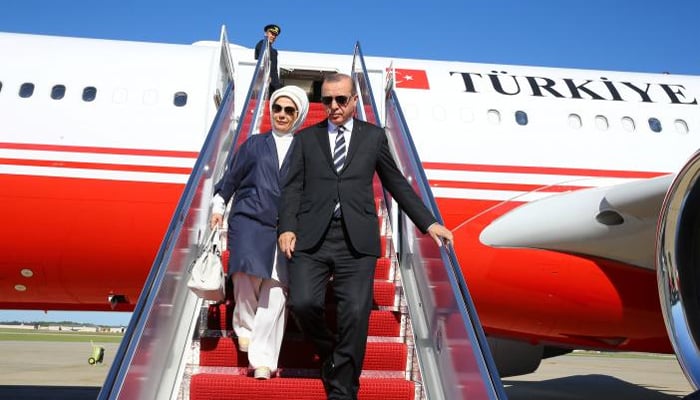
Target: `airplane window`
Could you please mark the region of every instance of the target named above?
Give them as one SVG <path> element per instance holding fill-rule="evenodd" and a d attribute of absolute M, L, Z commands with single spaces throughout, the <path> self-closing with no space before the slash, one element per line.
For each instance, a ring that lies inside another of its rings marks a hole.
<path fill-rule="evenodd" d="M 466 108 L 462 108 L 460 114 L 461 119 L 465 122 L 470 123 L 474 121 L 474 114 L 472 110 Z"/>
<path fill-rule="evenodd" d="M 515 119 L 518 124 L 523 126 L 528 124 L 528 117 L 526 112 L 522 111 L 516 111 L 515 115 Z"/>
<path fill-rule="evenodd" d="M 27 98 L 33 95 L 33 92 L 35 87 L 33 83 L 23 83 L 20 88 L 19 92 L 19 96 L 23 98 Z"/>
<path fill-rule="evenodd" d="M 55 100 L 57 100 L 62 99 L 65 95 L 65 91 L 66 89 L 64 85 L 54 85 L 51 91 L 51 98 Z"/>
<path fill-rule="evenodd" d="M 82 99 L 87 102 L 91 102 L 95 100 L 97 91 L 95 87 L 89 86 L 90 87 L 85 87 L 83 90 Z"/>
<path fill-rule="evenodd" d="M 579 115 L 575 114 L 570 114 L 568 118 L 568 123 L 570 128 L 575 129 L 579 129 L 582 127 L 582 123 L 581 118 Z"/>
<path fill-rule="evenodd" d="M 446 113 L 445 109 L 439 106 L 437 106 L 433 108 L 433 118 L 437 121 L 444 121 L 446 118 Z"/>
<path fill-rule="evenodd" d="M 187 101 L 187 94 L 184 92 L 176 92 L 174 96 L 173 102 L 175 106 L 180 107 L 182 107 L 186 105 Z"/>
<path fill-rule="evenodd" d="M 627 117 L 623 117 L 621 121 L 622 123 L 623 128 L 628 132 L 634 132 L 636 128 L 635 129 L 635 124 L 633 119 L 630 117 L 625 116 Z"/>
<path fill-rule="evenodd" d="M 661 123 L 657 118 L 651 117 L 653 118 L 649 118 L 648 122 L 649 126 L 652 131 L 657 133 L 662 131 L 662 128 Z"/>
<path fill-rule="evenodd" d="M 492 109 L 487 111 L 487 118 L 490 123 L 495 124 L 499 124 L 501 120 L 500 113 L 498 110 Z"/>
<path fill-rule="evenodd" d="M 156 90 L 154 89 L 149 89 L 144 92 L 143 99 L 144 104 L 149 105 L 153 105 L 157 103 L 158 98 L 158 94 Z"/>
<path fill-rule="evenodd" d="M 117 104 L 124 104 L 127 102 L 128 98 L 128 93 L 127 89 L 123 88 L 118 88 L 114 90 L 112 101 Z"/>
<path fill-rule="evenodd" d="M 686 134 L 690 131 L 687 124 L 684 120 L 678 119 L 674 121 L 674 124 L 677 132 L 682 134 Z"/>
<path fill-rule="evenodd" d="M 595 118 L 595 124 L 598 129 L 604 131 L 608 129 L 609 125 L 608 121 L 606 117 L 601 115 L 597 115 Z"/>

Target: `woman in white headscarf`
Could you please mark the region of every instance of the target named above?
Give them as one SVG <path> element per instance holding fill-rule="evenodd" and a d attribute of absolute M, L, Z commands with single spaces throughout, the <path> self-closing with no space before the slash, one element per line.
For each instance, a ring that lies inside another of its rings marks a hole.
<path fill-rule="evenodd" d="M 228 245 L 230 252 L 228 272 L 233 282 L 235 307 L 233 313 L 233 328 L 238 338 L 238 350 L 248 351 L 248 359 L 255 379 L 269 379 L 277 370 L 278 359 L 287 317 L 286 306 L 287 261 L 277 248 L 277 211 L 285 176 L 288 170 L 287 155 L 292 144 L 294 132 L 302 126 L 308 112 L 308 98 L 306 92 L 295 86 L 286 86 L 275 91 L 270 99 L 271 132 L 252 136 L 244 142 L 232 158 L 224 176 L 216 185 L 212 207 L 211 226 L 221 226 L 227 202 L 234 197 L 228 220 Z"/>

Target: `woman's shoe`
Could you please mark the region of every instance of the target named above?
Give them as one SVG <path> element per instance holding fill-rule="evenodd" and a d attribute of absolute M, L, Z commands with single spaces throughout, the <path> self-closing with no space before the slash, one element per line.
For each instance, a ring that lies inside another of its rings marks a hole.
<path fill-rule="evenodd" d="M 270 379 L 271 375 L 271 371 L 270 368 L 266 367 L 259 367 L 254 369 L 254 378 L 256 379 L 265 380 Z"/>
<path fill-rule="evenodd" d="M 248 352 L 248 350 L 250 339 L 243 337 L 238 337 L 238 347 L 239 351 L 244 352 Z"/>

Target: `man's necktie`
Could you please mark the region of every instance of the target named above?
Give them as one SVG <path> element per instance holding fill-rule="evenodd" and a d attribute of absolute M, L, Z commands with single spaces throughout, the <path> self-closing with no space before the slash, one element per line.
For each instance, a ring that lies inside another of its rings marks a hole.
<path fill-rule="evenodd" d="M 337 129 L 337 133 L 333 155 L 333 159 L 335 168 L 339 174 L 342 168 L 343 168 L 346 157 L 346 143 L 344 135 L 345 127 L 341 125 Z M 333 213 L 333 217 L 337 219 L 341 217 L 340 203 L 338 202 L 335 207 Z"/>

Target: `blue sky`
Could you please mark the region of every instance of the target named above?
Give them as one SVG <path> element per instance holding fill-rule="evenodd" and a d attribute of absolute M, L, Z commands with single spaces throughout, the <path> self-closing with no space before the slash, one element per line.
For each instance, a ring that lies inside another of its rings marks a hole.
<path fill-rule="evenodd" d="M 55 1 L 24 0 L 4 2 L 0 16 L 0 31 L 176 43 L 191 43 L 198 40 L 217 40 L 221 25 L 226 24 L 230 41 L 252 47 L 262 36 L 262 26 L 275 22 L 283 28 L 276 45 L 277 49 L 337 53 L 351 53 L 355 42 L 359 40 L 366 55 L 561 67 L 622 70 L 700 75 L 700 53 L 696 44 L 700 2 L 693 0 L 654 1 L 650 0 L 502 0 L 395 1 L 357 0 L 344 2 L 280 1 L 201 1 L 159 0 Z"/>
<path fill-rule="evenodd" d="M 187 44 L 200 40 L 217 40 L 222 25 L 226 25 L 230 41 L 251 47 L 263 36 L 262 27 L 269 23 L 280 24 L 282 32 L 275 45 L 278 49 L 333 53 L 351 53 L 356 40 L 360 42 L 365 55 L 575 68 L 601 69 L 700 75 L 700 53 L 697 43 L 700 0 L 653 1 L 649 0 L 507 0 L 493 1 L 457 0 L 424 2 L 406 1 L 357 0 L 344 2 L 280 1 L 202 1 L 156 0 L 57 1 L 23 0 L 5 2 L 0 13 L 0 31 L 26 33 Z M 70 320 L 116 325 L 128 323 L 130 313 L 89 313 L 0 311 L 0 320 Z"/>

